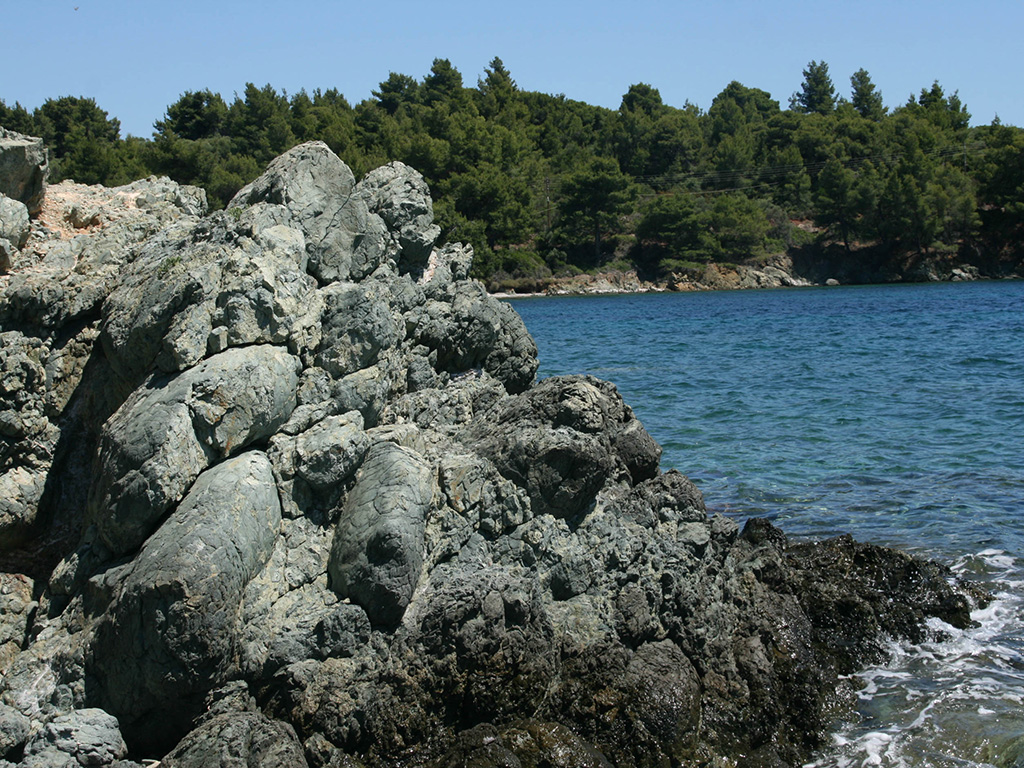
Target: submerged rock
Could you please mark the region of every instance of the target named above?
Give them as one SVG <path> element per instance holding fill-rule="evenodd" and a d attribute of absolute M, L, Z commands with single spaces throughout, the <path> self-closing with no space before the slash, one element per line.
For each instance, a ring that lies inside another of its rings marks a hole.
<path fill-rule="evenodd" d="M 708 517 L 700 492 L 682 473 L 660 470 L 661 451 L 612 384 L 581 375 L 536 381 L 537 348 L 518 315 L 469 278 L 472 249 L 455 243 L 437 247 L 430 194 L 418 173 L 395 162 L 358 181 L 325 144 L 292 148 L 235 197 L 227 210 L 205 217 L 201 193 L 157 178 L 110 190 L 58 184 L 41 215 L 67 237 L 31 220 L 9 274 L 0 279 L 0 548 L 9 564 L 2 586 L 0 713 L 3 757 L 96 764 L 161 757 L 167 766 L 216 765 L 653 766 L 687 764 L 797 765 L 817 745 L 847 693 L 847 676 L 883 653 L 883 636 L 922 639 L 927 616 L 966 626 L 972 594 L 939 566 L 845 539 L 796 547 L 767 522 Z"/>

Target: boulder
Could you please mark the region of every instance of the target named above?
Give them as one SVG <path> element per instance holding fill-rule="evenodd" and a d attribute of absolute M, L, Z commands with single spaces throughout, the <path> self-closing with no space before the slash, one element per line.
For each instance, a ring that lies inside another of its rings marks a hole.
<path fill-rule="evenodd" d="M 155 366 L 169 373 L 183 370 L 227 348 L 259 344 L 274 344 L 288 347 L 296 355 L 308 353 L 319 345 L 321 297 L 313 280 L 296 264 L 305 258 L 296 253 L 303 241 L 300 231 L 277 224 L 250 237 L 252 230 L 222 215 L 217 221 L 197 224 L 185 222 L 147 243 L 104 303 L 103 344 L 109 361 L 123 378 L 134 383 Z"/>
<path fill-rule="evenodd" d="M 100 709 L 81 709 L 57 717 L 48 723 L 28 741 L 21 765 L 36 768 L 78 768 L 82 766 L 110 766 L 127 755 L 127 747 L 120 733 L 117 719 Z"/>
<path fill-rule="evenodd" d="M 17 751 L 23 748 L 31 733 L 31 720 L 10 706 L 0 704 L 0 759 L 14 758 Z"/>
<path fill-rule="evenodd" d="M 614 387 L 591 377 L 556 377 L 544 381 L 525 393 L 499 402 L 492 410 L 479 416 L 467 431 L 464 439 L 476 450 L 493 461 L 503 475 L 528 491 L 535 514 L 549 513 L 559 517 L 572 517 L 584 511 L 607 482 L 626 480 L 639 482 L 657 475 L 661 449 L 624 404 Z"/>
<path fill-rule="evenodd" d="M 165 513 L 180 500 L 195 478 L 215 460 L 236 453 L 256 441 L 268 439 L 287 420 L 295 406 L 299 362 L 280 347 L 260 345 L 228 350 L 175 377 L 156 376 L 134 393 L 103 427 L 99 452 L 99 469 L 90 496 L 90 518 L 104 544 L 119 555 L 140 545 Z"/>
<path fill-rule="evenodd" d="M 358 280 L 372 273 L 387 257 L 388 230 L 379 215 L 370 212 L 365 198 L 355 193 L 355 179 L 350 169 L 321 141 L 299 145 L 273 161 L 262 176 L 239 191 L 228 205 L 228 210 L 265 202 L 285 206 L 305 236 L 309 271 L 323 284 L 339 280 Z"/>
<path fill-rule="evenodd" d="M 433 205 L 429 190 L 421 174 L 403 163 L 396 161 L 370 171 L 355 187 L 355 193 L 365 201 L 369 210 L 382 218 L 392 234 L 393 244 L 391 248 L 402 272 L 411 272 L 418 276 L 426 266 L 435 242 L 440 234 L 440 228 L 433 223 Z"/>
<path fill-rule="evenodd" d="M 305 768 L 307 764 L 302 748 L 293 729 L 286 723 L 270 719 L 258 712 L 222 713 L 209 719 L 183 739 L 159 764 L 165 768 L 233 768 L 238 765 L 250 768 Z"/>
<path fill-rule="evenodd" d="M 371 446 L 342 511 L 333 540 L 328 569 L 331 587 L 339 596 L 363 607 L 373 624 L 393 628 L 401 619 L 419 581 L 424 554 L 423 537 L 427 513 L 433 500 L 434 484 L 431 468 L 414 452 L 386 442 Z"/>
<path fill-rule="evenodd" d="M 9 247 L 16 250 L 23 247 L 28 237 L 30 229 L 28 208 L 21 202 L 0 194 L 0 240 L 6 241 Z"/>
<path fill-rule="evenodd" d="M 23 135 L 0 127 L 0 194 L 24 204 L 31 215 L 38 213 L 42 202 L 49 169 L 47 152 L 42 139 Z"/>
<path fill-rule="evenodd" d="M 522 392 L 533 382 L 538 365 L 536 345 L 512 307 L 489 296 L 481 285 L 475 282 L 462 281 L 450 284 L 445 301 L 433 297 L 407 315 L 412 337 L 435 355 L 437 369 L 454 373 L 481 368 L 503 383 L 510 393 Z"/>
<path fill-rule="evenodd" d="M 245 587 L 271 556 L 281 521 L 280 506 L 269 460 L 260 452 L 249 452 L 220 463 L 199 476 L 185 500 L 148 540 L 125 571 L 100 578 L 115 580 L 105 586 L 114 596 L 97 630 L 86 673 L 94 689 L 90 697 L 121 718 L 126 738 L 136 748 L 168 746 L 190 725 L 208 691 L 227 680 L 235 668 L 239 608 Z"/>

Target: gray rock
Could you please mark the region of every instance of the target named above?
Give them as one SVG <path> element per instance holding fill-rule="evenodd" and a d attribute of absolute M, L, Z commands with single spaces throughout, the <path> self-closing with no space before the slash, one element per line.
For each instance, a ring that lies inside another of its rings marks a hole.
<path fill-rule="evenodd" d="M 433 206 L 429 191 L 421 174 L 403 163 L 396 161 L 370 171 L 356 186 L 354 192 L 365 200 L 370 211 L 381 216 L 391 232 L 395 242 L 394 248 L 401 273 L 411 272 L 417 276 L 425 267 L 433 246 L 440 233 L 440 228 L 433 223 Z"/>
<path fill-rule="evenodd" d="M 281 348 L 262 345 L 228 350 L 175 377 L 155 377 L 128 400 L 104 426 L 99 453 L 99 471 L 90 496 L 90 517 L 104 543 L 119 555 L 139 546 L 165 512 L 176 503 L 199 474 L 214 460 L 236 453 L 256 441 L 266 439 L 285 423 L 295 406 L 299 363 Z"/>
<path fill-rule="evenodd" d="M 387 257 L 387 228 L 379 216 L 370 212 L 364 198 L 354 193 L 355 181 L 351 171 L 323 142 L 317 141 L 297 146 L 273 161 L 263 175 L 239 191 L 228 205 L 228 209 L 266 202 L 287 207 L 305 236 L 309 270 L 322 284 L 338 280 L 358 280 L 373 272 Z"/>
<path fill-rule="evenodd" d="M 363 421 L 359 412 L 351 412 L 343 415 L 327 416 L 297 435 L 280 434 L 271 439 L 268 454 L 273 462 L 286 516 L 297 517 L 303 514 L 317 514 L 329 517 L 345 489 L 345 484 L 354 476 L 369 446 L 369 439 L 363 430 Z"/>
<path fill-rule="evenodd" d="M 49 170 L 47 153 L 42 139 L 23 135 L 0 127 L 0 194 L 4 195 L 25 204 L 30 214 L 35 215 L 41 206 Z"/>
<path fill-rule="evenodd" d="M 377 279 L 358 284 L 338 282 L 321 291 L 324 300 L 323 333 L 321 345 L 316 355 L 315 364 L 324 369 L 336 380 L 376 364 L 382 352 L 395 346 L 404 336 L 404 324 L 401 315 L 391 309 L 387 285 Z"/>
<path fill-rule="evenodd" d="M 235 667 L 239 608 L 245 587 L 269 558 L 281 523 L 280 506 L 269 460 L 262 453 L 250 452 L 218 464 L 200 476 L 181 505 L 146 543 L 115 587 L 115 596 L 96 633 L 87 672 L 95 688 L 92 698 L 121 718 L 126 738 L 137 748 L 159 746 L 186 730 L 206 692 L 227 680 Z"/>
<path fill-rule="evenodd" d="M 406 358 L 401 355 L 386 355 L 378 363 L 345 376 L 332 387 L 332 398 L 340 411 L 359 411 L 368 429 L 377 425 L 381 414 L 388 403 L 404 386 L 405 370 L 403 363 Z"/>
<path fill-rule="evenodd" d="M 509 305 L 490 297 L 479 283 L 463 281 L 449 285 L 451 296 L 449 300 L 432 299 L 409 313 L 408 320 L 413 338 L 436 354 L 436 369 L 456 373 L 482 368 L 504 384 L 509 393 L 522 392 L 533 382 L 538 365 L 536 345 L 519 317 Z"/>
<path fill-rule="evenodd" d="M 466 536 L 452 535 L 459 522 L 468 525 L 473 532 L 479 532 L 490 539 L 510 532 L 530 519 L 532 512 L 529 500 L 522 490 L 500 475 L 494 465 L 477 454 L 448 452 L 439 459 L 439 475 L 441 486 L 456 525 L 436 530 L 428 529 L 428 541 L 435 558 L 453 543 L 463 544 Z"/>
<path fill-rule="evenodd" d="M 527 392 L 500 402 L 491 410 L 479 416 L 466 432 L 464 440 L 476 450 L 493 461 L 503 475 L 528 491 L 534 514 L 551 514 L 557 517 L 571 517 L 584 511 L 606 483 L 617 481 L 639 482 L 657 475 L 660 449 L 624 404 L 613 386 L 590 377 L 558 377 L 545 380 Z"/>
<path fill-rule="evenodd" d="M 39 506 L 53 454 L 60 432 L 51 419 L 55 415 L 48 389 L 54 384 L 46 370 L 50 349 L 42 340 L 13 331 L 0 333 L 0 551 L 9 550 L 21 544 L 37 531 L 39 520 Z"/>
<path fill-rule="evenodd" d="M 474 256 L 474 251 L 472 245 L 457 243 L 448 243 L 439 248 L 432 251 L 419 279 L 429 297 L 436 299 L 442 297 L 450 283 L 468 280 Z"/>
<path fill-rule="evenodd" d="M 388 403 L 381 415 L 381 424 L 414 424 L 424 429 L 439 429 L 463 426 L 469 423 L 476 414 L 484 412 L 496 403 L 506 394 L 501 384 L 488 374 L 481 372 L 466 374 L 453 378 L 444 386 L 420 387 Z M 415 355 L 412 360 L 424 359 Z M 441 384 L 436 376 L 435 383 Z"/>
<path fill-rule="evenodd" d="M 244 634 L 243 664 L 255 678 L 268 679 L 278 670 L 291 664 L 312 659 L 322 660 L 332 657 L 350 657 L 369 641 L 371 627 L 366 612 L 359 606 L 341 602 L 335 594 L 318 583 L 312 583 L 288 592 L 274 603 L 266 613 L 255 611 L 247 622 Z"/>
<path fill-rule="evenodd" d="M 426 516 L 432 502 L 434 490 L 433 474 L 427 464 L 413 452 L 388 443 L 378 443 L 370 448 L 346 502 L 334 536 L 328 567 L 331 588 L 341 597 L 350 599 L 365 609 L 372 623 L 392 628 L 400 621 L 419 581 L 424 553 L 423 536 Z"/>
<path fill-rule="evenodd" d="M 25 749 L 25 757 L 21 765 L 37 768 L 54 768 L 61 765 L 76 768 L 83 766 L 109 766 L 127 755 L 127 747 L 120 731 L 117 719 L 101 709 L 81 709 L 56 717 L 45 725 L 42 730 L 30 739 Z"/>
<path fill-rule="evenodd" d="M 185 222 L 148 242 L 104 304 L 103 345 L 111 363 L 126 380 L 136 381 L 155 364 L 165 372 L 181 371 L 226 348 L 267 343 L 288 346 L 296 356 L 310 352 L 319 344 L 321 299 L 314 281 L 300 270 L 302 233 L 279 224 L 250 237 L 235 231 L 245 226 L 221 214 L 221 218 L 195 225 Z"/>
<path fill-rule="evenodd" d="M 286 723 L 271 719 L 258 712 L 238 712 L 218 715 L 209 719 L 183 739 L 160 763 L 163 768 L 234 768 L 239 765 L 248 768 L 304 768 L 308 765 L 301 745 L 292 727 Z"/>
<path fill-rule="evenodd" d="M 13 660 L 26 644 L 29 629 L 35 610 L 39 607 L 34 595 L 35 584 L 32 579 L 22 574 L 0 573 L 0 677 L 6 673 Z M 5 751 L 0 743 L 0 756 Z"/>
<path fill-rule="evenodd" d="M 23 247 L 29 235 L 29 216 L 27 207 L 21 202 L 0 194 L 0 239 L 5 240 L 14 249 L 19 249 Z"/>
<path fill-rule="evenodd" d="M 28 718 L 16 710 L 4 704 L 0 704 L 0 758 L 9 756 L 16 748 L 24 746 L 30 736 L 31 728 L 31 723 Z"/>

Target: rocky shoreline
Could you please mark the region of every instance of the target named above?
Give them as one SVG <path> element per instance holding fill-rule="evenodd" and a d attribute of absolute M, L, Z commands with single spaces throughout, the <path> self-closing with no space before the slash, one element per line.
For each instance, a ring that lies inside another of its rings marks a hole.
<path fill-rule="evenodd" d="M 635 270 L 625 271 L 616 270 L 545 279 L 542 288 L 526 291 L 511 289 L 506 290 L 499 284 L 492 287 L 492 295 L 501 298 L 518 298 L 542 296 L 568 296 L 762 289 L 844 285 L 849 284 L 915 282 L 967 282 L 995 278 L 1022 279 L 1016 272 L 994 276 L 982 272 L 977 266 L 946 258 L 924 257 L 898 267 L 890 265 L 868 271 L 840 262 L 832 268 L 818 264 L 797 267 L 791 254 L 777 254 L 759 266 L 709 263 L 700 269 L 674 274 L 663 280 L 651 281 L 641 279 Z"/>
<path fill-rule="evenodd" d="M 203 191 L 156 178 L 113 189 L 64 184 L 46 188 L 40 209 L 4 193 L 11 215 L 0 230 L 8 257 L 0 285 L 0 765 L 214 766 L 478 766 L 783 766 L 806 760 L 853 698 L 850 674 L 883 657 L 887 638 L 925 639 L 929 616 L 963 628 L 984 595 L 934 563 L 848 539 L 793 543 L 767 521 L 708 517 L 700 491 L 681 473 L 660 468 L 661 450 L 611 383 L 581 375 L 536 381 L 536 346 L 516 312 L 468 278 L 472 250 L 456 244 L 437 245 L 430 196 L 418 172 L 395 162 L 359 180 L 322 142 L 290 149 L 220 212 L 206 215 Z"/>

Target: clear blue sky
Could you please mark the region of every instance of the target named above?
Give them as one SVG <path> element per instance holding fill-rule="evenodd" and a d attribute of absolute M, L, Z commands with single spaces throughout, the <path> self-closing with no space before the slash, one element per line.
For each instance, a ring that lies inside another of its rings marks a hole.
<path fill-rule="evenodd" d="M 5 0 L 3 44 L 0 48 L 1 99 L 35 109 L 46 99 L 66 95 L 91 97 L 122 125 L 122 135 L 151 136 L 153 124 L 184 91 L 210 88 L 229 101 L 250 82 L 288 91 L 338 88 L 353 105 L 366 97 L 392 70 L 422 79 L 435 57 L 450 59 L 472 86 L 494 56 L 499 56 L 521 87 L 615 108 L 631 84 L 644 81 L 659 89 L 665 103 L 680 107 L 688 100 L 704 110 L 731 80 L 769 91 L 785 108 L 809 60 L 826 61 L 838 92 L 849 95 L 849 76 L 860 67 L 867 69 L 888 106 L 897 106 L 937 79 L 948 93 L 958 91 L 976 125 L 989 123 L 997 113 L 1003 122 L 1024 127 L 1024 2 L 1020 0 L 978 0 L 974 2 L 881 0 L 794 2 L 739 0 L 658 2 L 654 0 L 572 2 L 521 0 L 503 3 L 387 0 L 344 2 L 321 0 L 205 0 Z"/>

